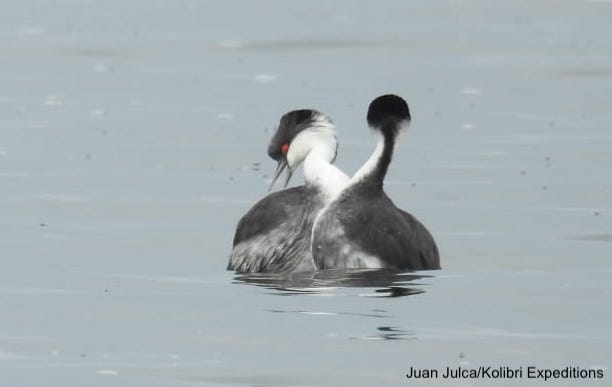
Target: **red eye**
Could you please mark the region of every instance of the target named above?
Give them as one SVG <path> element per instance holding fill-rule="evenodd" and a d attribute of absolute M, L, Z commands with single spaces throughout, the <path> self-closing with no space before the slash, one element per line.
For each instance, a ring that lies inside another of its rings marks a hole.
<path fill-rule="evenodd" d="M 286 155 L 288 151 L 289 146 L 286 143 L 281 145 L 281 150 L 282 154 Z"/>

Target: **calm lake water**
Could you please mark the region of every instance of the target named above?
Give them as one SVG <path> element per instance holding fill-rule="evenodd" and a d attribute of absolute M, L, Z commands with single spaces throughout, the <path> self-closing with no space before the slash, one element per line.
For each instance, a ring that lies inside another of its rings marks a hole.
<path fill-rule="evenodd" d="M 5 386 L 278 386 L 542 385 L 536 380 L 407 380 L 409 367 L 429 368 L 494 366 L 556 368 L 571 366 L 602 369 L 606 376 L 599 380 L 554 380 L 547 386 L 612 385 L 612 130 L 612 1 L 496 1 L 370 2 L 188 1 L 12 0 L 3 2 L 0 18 L 0 254 L 0 385 Z M 408 99 L 414 120 L 392 163 L 385 187 L 398 206 L 415 214 L 428 226 L 440 246 L 443 270 L 423 273 L 333 272 L 291 277 L 237 276 L 225 270 L 236 222 L 265 193 L 275 165 L 264 153 L 280 115 L 293 108 L 314 107 L 334 117 L 340 132 L 339 166 L 352 175 L 374 148 L 364 120 L 367 104 L 376 96 L 390 91 Z"/>

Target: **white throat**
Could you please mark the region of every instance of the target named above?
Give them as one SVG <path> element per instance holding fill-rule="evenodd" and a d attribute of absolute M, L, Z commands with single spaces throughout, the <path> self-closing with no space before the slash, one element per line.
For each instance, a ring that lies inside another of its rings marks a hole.
<path fill-rule="evenodd" d="M 327 151 L 322 148 L 314 148 L 308 155 L 304 161 L 304 175 L 306 183 L 317 186 L 324 194 L 327 200 L 333 200 L 342 191 L 349 181 L 349 177 L 337 167 L 332 164 Z"/>
<path fill-rule="evenodd" d="M 332 200 L 339 194 L 349 181 L 349 177 L 332 163 L 335 159 L 337 147 L 336 132 L 334 125 L 325 118 L 315 121 L 314 125 L 298 134 L 292 142 L 287 155 L 287 159 L 290 165 L 294 167 L 302 160 L 304 160 L 304 174 L 306 185 L 313 185 L 320 189 L 325 196 L 327 200 Z"/>
<path fill-rule="evenodd" d="M 350 180 L 350 185 L 355 184 L 374 171 L 378 162 L 382 155 L 384 148 L 384 143 L 385 141 L 383 135 L 379 132 L 375 130 L 374 134 L 376 138 L 376 146 L 370 157 L 368 159 L 357 171 Z"/>

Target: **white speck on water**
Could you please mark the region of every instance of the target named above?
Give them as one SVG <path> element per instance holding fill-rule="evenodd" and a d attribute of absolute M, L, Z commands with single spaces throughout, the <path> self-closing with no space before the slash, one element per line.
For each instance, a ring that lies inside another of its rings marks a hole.
<path fill-rule="evenodd" d="M 18 28 L 17 27 L 16 33 L 19 35 L 28 35 L 26 36 L 42 35 L 46 33 L 46 31 L 44 27 L 35 25 L 31 25 L 29 26 L 22 26 Z"/>
<path fill-rule="evenodd" d="M 106 115 L 106 111 L 103 109 L 94 109 L 89 112 L 91 116 L 98 117 L 100 117 Z"/>
<path fill-rule="evenodd" d="M 42 196 L 43 200 L 63 202 L 77 203 L 78 202 L 87 202 L 90 200 L 89 199 L 83 196 L 78 195 L 66 194 L 43 194 Z"/>
<path fill-rule="evenodd" d="M 104 369 L 102 370 L 98 370 L 97 369 L 96 374 L 103 375 L 109 375 L 114 376 L 118 375 L 118 372 L 115 370 Z"/>
<path fill-rule="evenodd" d="M 106 64 L 102 63 L 96 63 L 92 68 L 94 72 L 100 73 L 104 73 L 109 71 L 109 67 Z"/>
<path fill-rule="evenodd" d="M 471 130 L 475 128 L 474 124 L 469 123 L 465 123 L 460 126 L 460 129 L 465 130 Z"/>
<path fill-rule="evenodd" d="M 500 156 L 508 154 L 506 153 L 508 152 L 498 151 L 486 151 L 479 153 L 483 156 L 488 157 L 496 157 Z"/>
<path fill-rule="evenodd" d="M 227 113 L 221 113 L 216 116 L 216 120 L 224 122 L 231 121 L 235 118 L 234 117 L 232 114 Z"/>
<path fill-rule="evenodd" d="M 247 42 L 243 40 L 237 39 L 227 39 L 217 42 L 216 45 L 217 47 L 227 49 L 238 49 L 243 48 L 247 46 Z"/>
<path fill-rule="evenodd" d="M 460 92 L 465 95 L 478 95 L 482 94 L 482 91 L 480 89 L 474 88 L 463 88 Z"/>
<path fill-rule="evenodd" d="M 65 103 L 65 98 L 63 95 L 57 94 L 52 94 L 48 95 L 44 103 L 45 105 L 50 106 L 63 106 Z"/>
<path fill-rule="evenodd" d="M 529 113 L 522 112 L 518 112 L 513 115 L 518 119 L 528 121 L 536 121 L 540 122 L 549 120 L 549 118 L 539 116 Z"/>
<path fill-rule="evenodd" d="M 26 123 L 24 127 L 28 129 L 43 129 L 47 127 L 45 124 L 35 123 L 28 123 L 27 125 Z"/>
<path fill-rule="evenodd" d="M 2 157 L 6 157 L 8 154 L 8 152 L 3 150 L 0 150 L 0 156 Z"/>
<path fill-rule="evenodd" d="M 384 340 L 384 337 L 374 336 L 365 336 L 363 337 L 354 337 L 354 339 L 369 340 Z"/>
<path fill-rule="evenodd" d="M 276 81 L 278 77 L 276 75 L 268 73 L 261 73 L 254 76 L 253 80 L 258 83 L 265 84 L 272 83 Z"/>
<path fill-rule="evenodd" d="M 321 312 L 303 311 L 298 312 L 302 314 L 315 315 L 338 315 L 338 313 L 332 312 Z"/>
<path fill-rule="evenodd" d="M 379 297 L 382 296 L 378 293 L 359 293 L 358 296 L 361 297 Z"/>

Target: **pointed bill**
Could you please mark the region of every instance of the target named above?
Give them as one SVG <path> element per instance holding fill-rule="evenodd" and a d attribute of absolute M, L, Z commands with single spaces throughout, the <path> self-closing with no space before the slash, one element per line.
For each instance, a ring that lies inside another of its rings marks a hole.
<path fill-rule="evenodd" d="M 284 185 L 284 188 L 285 190 L 288 185 L 293 173 L 293 171 L 290 167 L 286 169 L 288 170 L 287 171 L 286 178 Z"/>
<path fill-rule="evenodd" d="M 275 174 L 269 187 L 270 192 L 274 184 L 278 179 L 284 170 L 287 166 L 288 165 L 286 159 L 282 158 L 278 161 L 278 162 Z M 288 180 L 285 184 L 285 188 L 288 182 Z"/>

